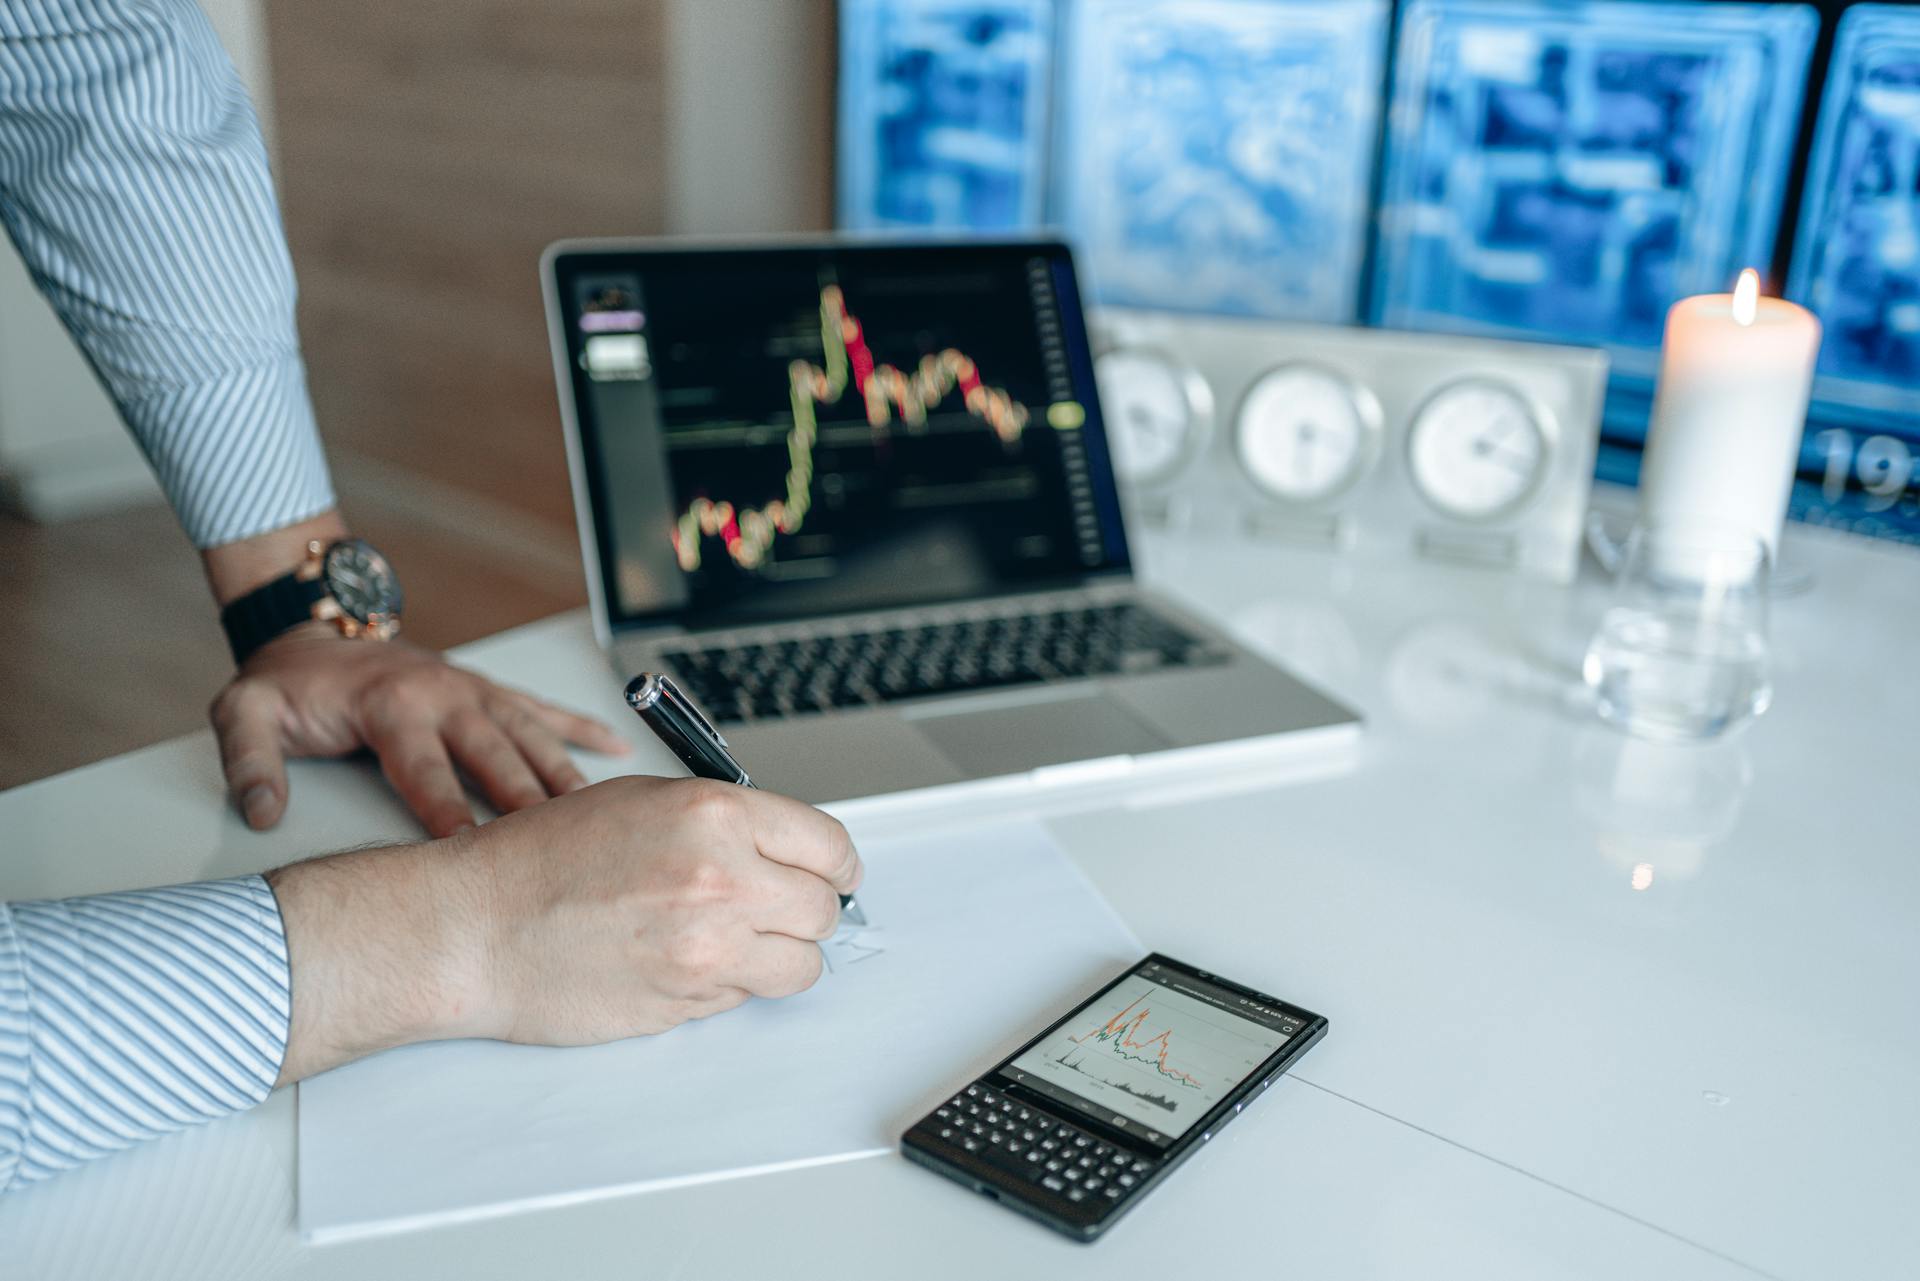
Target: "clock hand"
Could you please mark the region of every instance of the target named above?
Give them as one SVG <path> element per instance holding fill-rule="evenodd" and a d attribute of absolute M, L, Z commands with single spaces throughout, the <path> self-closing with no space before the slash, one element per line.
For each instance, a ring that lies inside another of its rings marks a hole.
<path fill-rule="evenodd" d="M 1473 453 L 1480 458 L 1497 458 L 1511 468 L 1522 472 L 1531 471 L 1535 464 L 1535 458 L 1531 452 L 1506 444 L 1504 440 L 1496 439 L 1491 433 L 1477 438 L 1473 441 Z"/>
<path fill-rule="evenodd" d="M 1537 465 L 1532 455 L 1504 450 L 1499 452 L 1479 451 L 1480 456 L 1494 462 L 1519 475 L 1530 475 Z"/>
<path fill-rule="evenodd" d="M 1296 476 L 1302 480 L 1308 479 L 1308 450 L 1317 444 L 1317 433 L 1311 421 L 1302 421 L 1297 425 L 1296 436 L 1299 445 L 1294 454 Z"/>

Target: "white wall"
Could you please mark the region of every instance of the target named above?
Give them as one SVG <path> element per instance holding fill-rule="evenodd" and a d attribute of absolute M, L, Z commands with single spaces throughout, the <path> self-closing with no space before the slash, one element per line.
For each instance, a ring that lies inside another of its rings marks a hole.
<path fill-rule="evenodd" d="M 157 499 L 158 488 L 108 400 L 46 303 L 33 288 L 25 268 L 9 244 L 0 237 L 0 505 L 39 520 L 54 520 Z M 201 0 L 256 102 L 271 140 L 265 37 L 259 0 Z"/>
<path fill-rule="evenodd" d="M 824 227 L 830 215 L 831 96 L 834 61 L 830 0 L 673 0 L 667 25 L 668 58 L 669 230 L 679 233 L 714 234 L 808 230 Z"/>

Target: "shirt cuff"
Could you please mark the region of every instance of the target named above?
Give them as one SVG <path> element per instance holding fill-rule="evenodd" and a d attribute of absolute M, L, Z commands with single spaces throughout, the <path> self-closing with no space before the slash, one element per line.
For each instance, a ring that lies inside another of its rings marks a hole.
<path fill-rule="evenodd" d="M 270 1094 L 285 1055 L 291 1011 L 288 954 L 277 902 L 262 876 L 11 906 L 11 945 L 0 931 L 0 1187 L 42 1178 L 137 1142 L 251 1107 Z M 18 1096 L 10 1117 L 8 1087 Z M 8 1178 L 9 1139 L 15 1167 Z M 1 931 L 10 909 L 0 908 Z"/>
<path fill-rule="evenodd" d="M 191 542 L 199 550 L 234 542 L 306 520 L 337 505 L 306 382 L 304 364 L 294 352 L 178 388 L 122 402 L 122 409 Z"/>

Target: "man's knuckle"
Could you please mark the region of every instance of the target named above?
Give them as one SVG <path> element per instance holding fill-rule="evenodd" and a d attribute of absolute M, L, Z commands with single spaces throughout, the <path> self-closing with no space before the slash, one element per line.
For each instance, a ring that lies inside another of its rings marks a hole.
<path fill-rule="evenodd" d="M 486 681 L 474 674 L 442 664 L 435 674 L 434 681 L 436 690 L 445 701 L 479 709 L 485 704 L 489 687 Z"/>
<path fill-rule="evenodd" d="M 694 928 L 682 932 L 674 944 L 672 955 L 674 966 L 683 982 L 694 992 L 702 992 L 711 987 L 724 969 L 728 952 L 724 938 L 717 930 L 710 928 Z"/>
<path fill-rule="evenodd" d="M 376 742 L 384 740 L 403 730 L 405 726 L 404 719 L 390 701 L 370 690 L 360 695 L 355 701 L 369 737 Z"/>
<path fill-rule="evenodd" d="M 516 745 L 522 754 L 534 767 L 556 778 L 567 780 L 578 778 L 579 772 L 566 752 L 556 742 L 524 738 L 516 740 Z"/>
<path fill-rule="evenodd" d="M 685 873 L 680 887 L 682 899 L 692 906 L 703 907 L 732 898 L 738 887 L 738 879 L 731 870 L 715 859 L 703 858 L 694 862 Z"/>
<path fill-rule="evenodd" d="M 838 895 L 828 888 L 820 899 L 816 918 L 818 922 L 810 936 L 817 941 L 830 938 L 837 932 L 840 922 L 840 907 Z"/>
<path fill-rule="evenodd" d="M 418 682 L 390 678 L 375 683 L 368 691 L 369 702 L 392 720 L 426 719 L 436 708 L 436 702 L 431 693 Z"/>
<path fill-rule="evenodd" d="M 257 698 L 260 691 L 258 683 L 252 678 L 241 678 L 230 683 L 215 696 L 209 707 L 209 718 L 213 725 L 223 732 L 229 729 L 244 715 L 252 701 Z"/>
<path fill-rule="evenodd" d="M 396 768 L 399 775 L 417 782 L 432 782 L 448 772 L 448 764 L 442 756 L 432 752 L 416 751 L 402 756 Z"/>
<path fill-rule="evenodd" d="M 521 703 L 506 699 L 495 699 L 489 708 L 493 719 L 504 729 L 514 734 L 537 737 L 545 733 L 545 727 L 533 714 L 529 707 Z"/>
<path fill-rule="evenodd" d="M 711 780 L 687 780 L 689 786 L 685 789 L 687 818 L 697 827 L 713 832 L 728 830 L 736 824 L 740 812 L 744 791 L 740 787 Z"/>
<path fill-rule="evenodd" d="M 483 737 L 490 725 L 486 718 L 473 708 L 458 706 L 447 711 L 444 721 L 444 728 L 449 734 L 479 739 Z"/>
<path fill-rule="evenodd" d="M 828 816 L 831 847 L 835 854 L 834 864 L 836 879 L 850 879 L 858 872 L 859 858 L 856 847 L 849 832 L 840 821 Z"/>
<path fill-rule="evenodd" d="M 515 783 L 520 781 L 519 775 L 523 768 L 521 755 L 508 744 L 485 738 L 481 738 L 476 741 L 467 741 L 461 753 L 480 769 L 497 779 L 505 778 Z"/>

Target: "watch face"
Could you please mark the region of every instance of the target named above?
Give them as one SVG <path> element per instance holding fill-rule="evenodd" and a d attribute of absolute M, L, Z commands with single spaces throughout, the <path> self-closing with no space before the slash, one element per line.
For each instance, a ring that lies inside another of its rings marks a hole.
<path fill-rule="evenodd" d="M 1512 387 L 1490 379 L 1472 379 L 1441 389 L 1418 412 L 1409 431 L 1409 464 L 1414 483 L 1425 498 L 1440 512 L 1467 520 L 1487 520 L 1517 509 L 1534 491 L 1548 468 L 1548 443 L 1539 416 L 1528 400 Z"/>
<path fill-rule="evenodd" d="M 347 615 L 362 624 L 399 618 L 404 599 L 397 577 L 384 556 L 364 540 L 350 539 L 334 544 L 326 553 L 324 576 L 329 593 Z"/>
<path fill-rule="evenodd" d="M 1156 352 L 1125 348 L 1100 357 L 1095 370 L 1118 475 L 1129 482 L 1148 482 L 1166 479 L 1198 450 L 1212 405 L 1205 381 L 1195 372 Z"/>
<path fill-rule="evenodd" d="M 1237 455 L 1250 478 L 1270 495 L 1295 503 L 1313 503 L 1334 497 L 1355 483 L 1373 461 L 1379 430 L 1379 413 L 1370 395 L 1336 372 L 1317 365 L 1301 363 L 1281 366 L 1263 375 L 1246 394 L 1236 424 Z"/>

